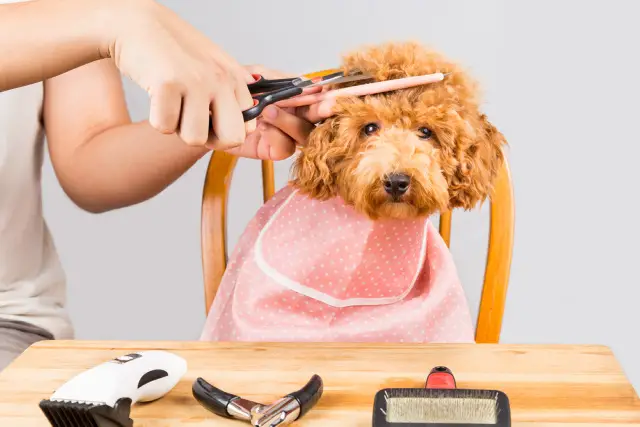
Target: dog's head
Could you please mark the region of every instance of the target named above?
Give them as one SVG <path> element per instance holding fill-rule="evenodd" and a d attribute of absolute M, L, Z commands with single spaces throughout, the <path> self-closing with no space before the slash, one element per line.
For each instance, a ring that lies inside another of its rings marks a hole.
<path fill-rule="evenodd" d="M 443 81 L 407 89 L 358 98 L 342 98 L 335 108 L 335 115 L 321 123 L 315 128 L 293 167 L 293 185 L 303 193 L 318 199 L 325 199 L 338 195 L 360 212 L 371 218 L 413 218 L 457 208 L 470 209 L 490 195 L 495 177 L 503 159 L 501 148 L 506 142 L 503 136 L 480 111 L 476 85 L 462 69 L 439 54 L 413 43 L 384 45 L 346 56 L 344 63 L 344 71 L 358 70 L 372 75 L 378 81 L 442 72 L 450 74 Z"/>

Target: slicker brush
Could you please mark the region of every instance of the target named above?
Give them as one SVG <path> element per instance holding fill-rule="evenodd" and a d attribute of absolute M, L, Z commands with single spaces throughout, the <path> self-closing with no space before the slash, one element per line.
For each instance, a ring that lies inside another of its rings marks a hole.
<path fill-rule="evenodd" d="M 489 426 L 510 427 L 511 422 L 509 401 L 505 393 L 495 390 L 456 389 L 455 378 L 447 367 L 436 367 L 430 373 L 424 388 L 389 388 L 381 390 L 376 394 L 374 402 L 373 427 L 399 426 L 406 427 L 444 427 L 448 426 L 469 427 Z"/>

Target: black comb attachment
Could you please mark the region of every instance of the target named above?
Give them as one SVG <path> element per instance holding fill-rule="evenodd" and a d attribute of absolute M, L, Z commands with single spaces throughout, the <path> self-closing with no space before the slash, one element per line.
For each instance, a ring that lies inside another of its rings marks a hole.
<path fill-rule="evenodd" d="M 53 400 L 47 399 L 40 402 L 39 406 L 51 425 L 54 427 L 133 427 L 133 421 L 130 417 L 131 403 L 133 402 L 127 398 L 117 400 L 115 408 L 105 404 L 73 401 Z"/>

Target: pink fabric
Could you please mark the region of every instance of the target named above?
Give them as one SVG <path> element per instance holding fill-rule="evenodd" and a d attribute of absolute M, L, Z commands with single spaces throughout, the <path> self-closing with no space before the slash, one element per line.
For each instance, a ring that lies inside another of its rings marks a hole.
<path fill-rule="evenodd" d="M 416 342 L 474 342 L 474 332 L 465 297 L 450 252 L 430 220 L 395 220 L 371 221 L 356 212 L 339 198 L 326 201 L 313 200 L 298 193 L 290 187 L 285 187 L 260 209 L 241 237 L 232 255 L 201 336 L 202 340 L 227 341 L 279 341 Z"/>

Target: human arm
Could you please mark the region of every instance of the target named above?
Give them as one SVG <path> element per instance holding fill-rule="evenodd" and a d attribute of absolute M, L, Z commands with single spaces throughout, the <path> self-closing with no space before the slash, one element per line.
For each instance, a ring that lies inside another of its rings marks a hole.
<path fill-rule="evenodd" d="M 175 134 L 161 134 L 151 127 L 147 121 L 132 124 L 126 104 L 120 75 L 111 60 L 106 59 L 91 63 L 46 81 L 43 109 L 43 119 L 52 165 L 63 189 L 76 204 L 87 211 L 97 213 L 135 204 L 153 197 L 177 179 L 208 151 L 206 147 L 185 145 Z"/>
<path fill-rule="evenodd" d="M 36 0 L 0 6 L 0 90 L 5 90 L 52 78 L 104 58 L 111 58 L 119 71 L 144 89 L 150 96 L 149 124 L 155 129 L 168 134 L 177 133 L 184 142 L 195 145 L 209 144 L 224 149 L 241 145 L 247 134 L 256 127 L 254 122 L 244 123 L 241 112 L 254 104 L 246 84 L 252 77 L 225 52 L 169 9 L 152 0 Z"/>
<path fill-rule="evenodd" d="M 91 62 L 108 56 L 108 48 L 107 27 L 112 19 L 113 7 L 105 7 L 104 1 L 82 1 L 39 0 L 15 3 L 0 4 L 0 88 L 0 92 L 45 80 Z"/>
<path fill-rule="evenodd" d="M 56 174 L 66 194 L 80 207 L 90 212 L 99 213 L 143 202 L 161 192 L 208 152 L 208 148 L 185 145 L 176 134 L 164 135 L 155 131 L 147 121 L 132 123 L 127 110 L 120 75 L 112 61 L 107 59 L 94 62 L 46 81 L 43 115 L 51 160 Z M 270 107 L 265 110 L 264 124 L 248 136 L 243 146 L 229 150 L 232 154 L 244 157 L 275 160 L 280 160 L 292 156 L 296 144 L 302 144 L 314 126 L 304 115 L 299 116 Z M 279 76 L 267 70 L 256 70 L 270 78 Z M 268 112 L 278 112 L 272 120 Z"/>

